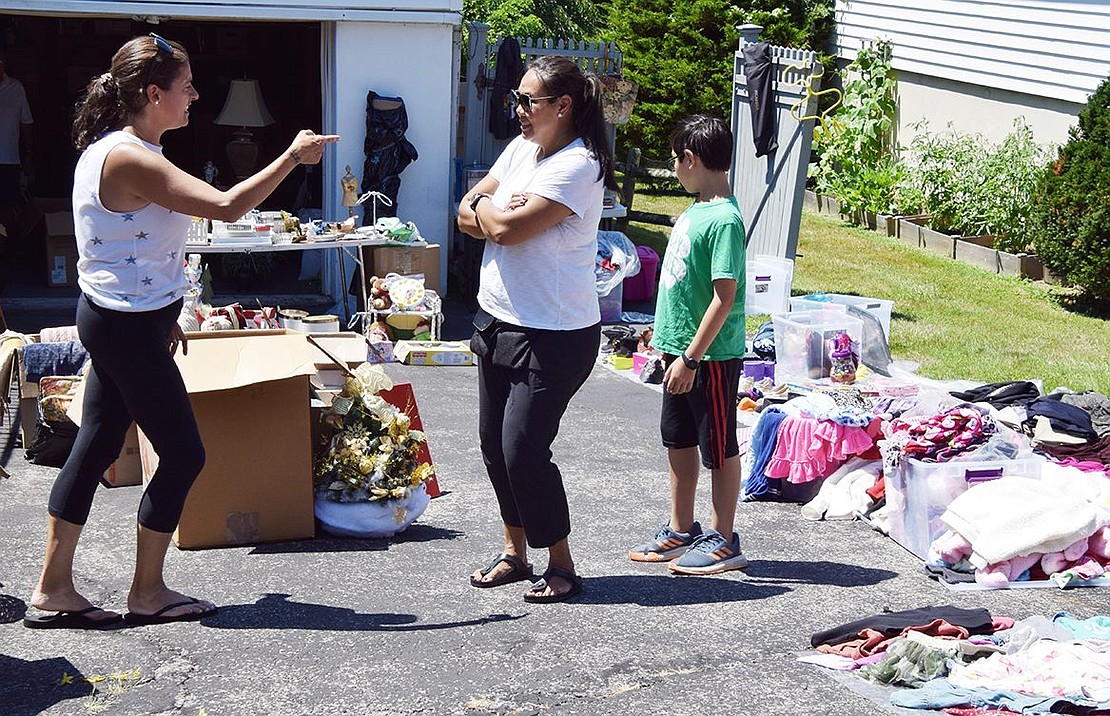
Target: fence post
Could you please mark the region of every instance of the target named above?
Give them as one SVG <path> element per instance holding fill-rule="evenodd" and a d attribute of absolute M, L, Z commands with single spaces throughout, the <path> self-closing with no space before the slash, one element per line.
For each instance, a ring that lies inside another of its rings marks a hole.
<path fill-rule="evenodd" d="M 487 110 L 488 104 L 485 100 L 485 90 L 479 87 L 478 76 L 489 73 L 485 65 L 488 59 L 488 32 L 490 27 L 487 23 L 474 22 L 469 25 L 468 50 L 469 59 L 467 72 L 470 76 L 466 83 L 466 93 L 464 113 L 464 165 L 481 161 L 483 154 L 483 141 L 487 125 Z M 483 92 L 480 99 L 478 91 Z"/>
<path fill-rule="evenodd" d="M 641 159 L 641 150 L 635 147 L 630 147 L 626 156 L 625 169 L 621 192 L 622 196 L 622 203 L 626 209 L 631 209 L 635 191 L 636 179 Z"/>

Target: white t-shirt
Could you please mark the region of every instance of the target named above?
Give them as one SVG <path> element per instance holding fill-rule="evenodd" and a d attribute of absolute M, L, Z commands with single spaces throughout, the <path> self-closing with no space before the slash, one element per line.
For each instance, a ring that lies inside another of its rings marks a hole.
<path fill-rule="evenodd" d="M 98 306 L 123 312 L 151 311 L 165 307 L 184 295 L 187 287 L 184 271 L 184 256 L 186 233 L 192 218 L 152 203 L 132 212 L 114 212 L 105 208 L 100 200 L 99 189 L 103 166 L 108 152 L 126 141 L 160 154 L 163 147 L 148 143 L 129 133 L 115 130 L 98 139 L 82 153 L 75 168 L 73 193 L 74 225 L 78 251 L 78 283 L 83 292 Z"/>
<path fill-rule="evenodd" d="M 569 217 L 523 243 L 507 246 L 487 242 L 483 254 L 478 302 L 483 309 L 500 320 L 525 327 L 555 330 L 573 330 L 595 325 L 601 320 L 595 284 L 595 261 L 597 250 L 597 231 L 601 217 L 604 186 L 599 178 L 599 163 L 579 138 L 551 156 L 536 161 L 540 146 L 519 136 L 509 144 L 489 172 L 500 184 L 490 200 L 496 207 L 505 208 L 514 193 L 528 192 L 564 205 L 573 212 Z"/>
<path fill-rule="evenodd" d="M 20 125 L 34 123 L 24 88 L 19 81 L 6 75 L 0 82 L 0 165 L 21 165 L 20 152 Z"/>

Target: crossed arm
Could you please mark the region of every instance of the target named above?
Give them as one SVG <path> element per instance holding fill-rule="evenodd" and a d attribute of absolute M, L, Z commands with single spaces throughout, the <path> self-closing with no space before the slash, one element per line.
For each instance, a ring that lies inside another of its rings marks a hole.
<path fill-rule="evenodd" d="M 503 209 L 496 207 L 489 198 L 498 189 L 499 181 L 488 174 L 463 198 L 459 205 L 458 220 L 459 227 L 467 234 L 475 238 L 487 240 L 500 245 L 513 245 L 525 242 L 570 216 L 572 212 L 567 206 L 534 194 L 525 193 L 513 195 L 508 205 Z M 474 202 L 477 196 L 487 197 Z"/>

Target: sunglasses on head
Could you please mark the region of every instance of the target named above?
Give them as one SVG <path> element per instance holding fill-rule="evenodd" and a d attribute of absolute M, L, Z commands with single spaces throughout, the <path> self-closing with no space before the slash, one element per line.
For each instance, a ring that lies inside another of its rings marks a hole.
<path fill-rule="evenodd" d="M 535 102 L 542 100 L 551 100 L 559 98 L 556 95 L 548 96 L 535 97 L 527 93 L 522 93 L 516 90 L 510 90 L 508 92 L 510 99 L 515 105 L 519 105 L 526 113 L 531 113 Z"/>
<path fill-rule="evenodd" d="M 156 52 L 149 63 L 146 75 L 146 80 L 142 86 L 142 91 L 145 92 L 151 81 L 156 65 L 161 62 L 163 57 L 173 57 L 173 48 L 164 38 L 154 33 L 149 33 L 149 36 L 154 40 L 156 47 Z"/>

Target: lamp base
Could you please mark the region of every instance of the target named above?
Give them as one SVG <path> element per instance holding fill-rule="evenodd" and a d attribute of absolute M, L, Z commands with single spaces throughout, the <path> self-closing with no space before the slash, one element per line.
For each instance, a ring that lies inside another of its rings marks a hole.
<path fill-rule="evenodd" d="M 251 176 L 254 172 L 259 150 L 258 144 L 254 142 L 252 133 L 244 127 L 234 133 L 234 139 L 226 145 L 227 157 L 237 178 L 241 180 Z"/>

